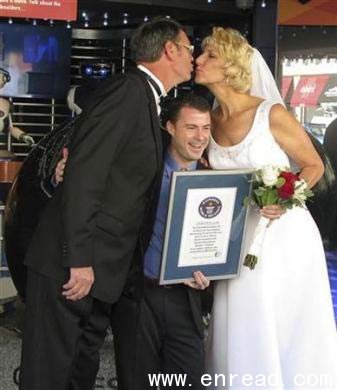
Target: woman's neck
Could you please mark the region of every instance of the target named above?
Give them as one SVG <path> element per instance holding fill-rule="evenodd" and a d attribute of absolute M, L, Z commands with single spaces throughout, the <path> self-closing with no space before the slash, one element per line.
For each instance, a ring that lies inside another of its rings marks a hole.
<path fill-rule="evenodd" d="M 250 101 L 252 97 L 245 93 L 241 93 L 236 91 L 232 88 L 226 85 L 220 84 L 207 85 L 208 89 L 212 92 L 216 99 L 225 118 L 226 117 L 231 117 L 235 113 L 241 111 L 247 104 L 248 106 Z"/>

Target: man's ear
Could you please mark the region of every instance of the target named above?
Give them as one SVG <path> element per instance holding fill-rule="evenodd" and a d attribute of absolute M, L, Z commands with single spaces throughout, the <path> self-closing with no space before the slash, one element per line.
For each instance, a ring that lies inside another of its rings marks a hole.
<path fill-rule="evenodd" d="M 177 49 L 176 45 L 171 41 L 167 41 L 164 46 L 164 51 L 167 57 L 171 60 L 174 58 L 176 53 Z"/>
<path fill-rule="evenodd" d="M 174 136 L 175 132 L 174 126 L 171 121 L 167 121 L 166 124 L 166 129 L 168 133 L 172 136 Z"/>

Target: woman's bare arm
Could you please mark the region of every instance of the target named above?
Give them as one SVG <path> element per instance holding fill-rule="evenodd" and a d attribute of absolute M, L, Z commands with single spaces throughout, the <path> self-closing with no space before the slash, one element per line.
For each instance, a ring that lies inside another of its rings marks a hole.
<path fill-rule="evenodd" d="M 324 173 L 324 167 L 323 163 L 311 142 L 309 137 L 306 133 L 304 128 L 300 124 L 282 105 L 278 104 L 272 107 L 270 114 L 270 128 L 273 135 L 280 146 L 287 154 L 292 159 L 293 159 L 301 170 L 300 177 L 305 180 L 310 188 L 314 186 Z"/>

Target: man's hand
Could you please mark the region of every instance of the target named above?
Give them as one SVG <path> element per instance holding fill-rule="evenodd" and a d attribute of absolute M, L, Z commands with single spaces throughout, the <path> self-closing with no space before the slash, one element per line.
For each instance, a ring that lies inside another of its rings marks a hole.
<path fill-rule="evenodd" d="M 55 169 L 54 178 L 56 184 L 62 183 L 64 175 L 64 171 L 68 156 L 69 152 L 67 148 L 63 148 L 62 153 L 62 158 L 58 163 Z"/>
<path fill-rule="evenodd" d="M 280 216 L 284 214 L 286 211 L 285 209 L 278 205 L 267 205 L 269 206 L 265 206 L 261 209 L 260 210 L 260 214 L 265 217 L 272 220 L 280 218 Z"/>
<path fill-rule="evenodd" d="M 194 280 L 190 281 L 184 282 L 184 284 L 192 288 L 202 290 L 206 289 L 210 285 L 210 281 L 204 276 L 202 272 L 198 271 L 197 271 L 193 273 Z"/>
<path fill-rule="evenodd" d="M 74 268 L 70 268 L 70 277 L 69 281 L 62 286 L 66 290 L 62 293 L 68 300 L 76 301 L 81 299 L 88 295 L 92 286 L 94 282 L 94 273 L 92 267 L 78 267 Z"/>

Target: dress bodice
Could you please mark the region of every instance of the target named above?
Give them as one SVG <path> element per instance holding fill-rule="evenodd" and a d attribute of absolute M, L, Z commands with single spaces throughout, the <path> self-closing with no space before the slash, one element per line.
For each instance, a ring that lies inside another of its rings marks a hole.
<path fill-rule="evenodd" d="M 211 137 L 208 149 L 209 162 L 213 169 L 233 169 L 250 168 L 257 169 L 267 165 L 286 167 L 290 167 L 290 162 L 287 155 L 276 141 L 270 130 L 269 121 L 269 115 L 271 107 L 276 103 L 268 101 L 264 101 L 258 106 L 253 123 L 251 128 L 243 140 L 236 145 L 225 147 L 220 145 Z"/>

